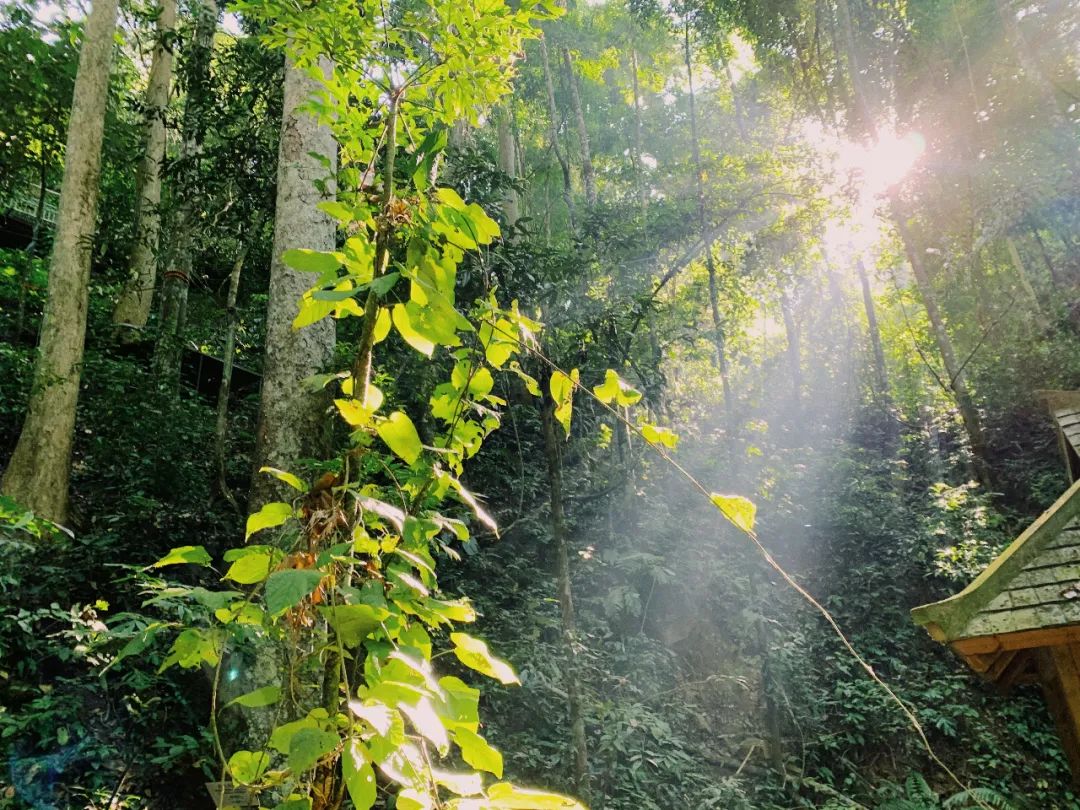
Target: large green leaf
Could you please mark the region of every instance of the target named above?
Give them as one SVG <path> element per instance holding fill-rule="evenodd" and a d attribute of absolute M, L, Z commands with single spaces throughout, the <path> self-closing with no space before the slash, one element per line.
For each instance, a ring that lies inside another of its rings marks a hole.
<path fill-rule="evenodd" d="M 465 665 L 481 673 L 498 680 L 504 684 L 519 684 L 520 682 L 510 665 L 492 655 L 486 643 L 465 633 L 456 632 L 450 634 L 450 639 L 454 647 L 454 652 L 457 658 Z"/>
<path fill-rule="evenodd" d="M 230 757 L 228 763 L 229 770 L 233 778 L 240 783 L 249 784 L 257 781 L 268 767 L 270 760 L 269 754 L 264 751 L 256 752 L 245 750 L 238 750 Z"/>
<path fill-rule="evenodd" d="M 567 437 L 569 437 L 571 424 L 573 404 L 573 394 L 575 386 L 579 378 L 579 372 L 576 368 L 568 375 L 560 370 L 552 372 L 549 383 L 549 389 L 554 405 L 554 417 L 562 425 Z"/>
<path fill-rule="evenodd" d="M 371 763 L 370 758 L 363 744 L 358 739 L 350 739 L 346 745 L 342 761 L 342 768 L 345 784 L 352 803 L 356 810 L 368 810 L 374 805 L 377 794 L 375 775 Z"/>
<path fill-rule="evenodd" d="M 587 810 L 581 803 L 569 797 L 557 794 L 520 788 L 509 783 L 501 782 L 490 786 L 484 798 L 458 800 L 448 805 L 455 810 Z"/>
<path fill-rule="evenodd" d="M 593 392 L 602 403 L 607 404 L 614 402 L 620 406 L 632 406 L 641 399 L 642 394 L 624 382 L 614 370 L 608 369 L 605 376 L 605 382 L 601 385 L 594 387 Z"/>
<path fill-rule="evenodd" d="M 236 705 L 248 708 L 259 708 L 275 704 L 280 700 L 281 694 L 281 687 L 278 685 L 269 685 L 237 697 L 226 704 L 226 708 L 230 706 Z"/>
<path fill-rule="evenodd" d="M 419 458 L 422 451 L 422 444 L 418 433 L 411 419 L 404 412 L 396 411 L 390 415 L 378 425 L 377 430 L 379 436 L 395 454 L 412 466 Z"/>
<path fill-rule="evenodd" d="M 336 749 L 340 741 L 339 736 L 335 733 L 316 728 L 302 728 L 293 735 L 290 741 L 287 762 L 290 769 L 294 775 L 298 775 L 311 768 L 323 757 Z"/>
<path fill-rule="evenodd" d="M 337 270 L 341 264 L 339 257 L 334 254 L 305 249 L 291 249 L 283 252 L 282 261 L 292 268 L 304 272 L 311 272 L 322 273 Z"/>
<path fill-rule="evenodd" d="M 273 617 L 296 605 L 315 590 L 324 576 L 320 571 L 307 569 L 290 569 L 272 573 L 267 580 L 265 587 L 265 600 L 267 610 Z"/>
<path fill-rule="evenodd" d="M 503 759 L 501 753 L 479 735 L 466 728 L 459 728 L 454 731 L 454 739 L 461 751 L 462 757 L 466 763 L 479 770 L 490 772 L 498 778 L 502 778 L 503 768 Z"/>
<path fill-rule="evenodd" d="M 246 526 L 245 539 L 259 531 L 281 525 L 293 515 L 293 509 L 290 504 L 282 502 L 272 502 L 264 505 L 259 511 L 248 516 Z"/>
<path fill-rule="evenodd" d="M 178 564 L 194 564 L 204 566 L 209 566 L 213 560 L 203 546 L 189 546 L 175 547 L 166 555 L 154 563 L 152 567 L 157 568 Z"/>
<path fill-rule="evenodd" d="M 246 555 L 233 562 L 223 578 L 237 582 L 237 583 L 250 585 L 260 582 L 267 578 L 272 560 L 272 553 L 269 548 L 264 551 Z"/>
<path fill-rule="evenodd" d="M 371 631 L 378 628 L 381 622 L 391 614 L 385 609 L 363 604 L 339 605 L 320 608 L 320 612 L 334 631 L 344 647 L 357 647 Z"/>

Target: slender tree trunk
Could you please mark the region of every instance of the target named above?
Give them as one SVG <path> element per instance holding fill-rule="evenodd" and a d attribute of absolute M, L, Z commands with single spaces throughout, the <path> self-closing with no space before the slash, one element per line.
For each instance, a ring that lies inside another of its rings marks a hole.
<path fill-rule="evenodd" d="M 175 186 L 178 200 L 172 234 L 168 265 L 163 277 L 159 330 L 154 359 L 155 374 L 162 389 L 174 392 L 178 390 L 188 295 L 193 265 L 195 218 L 200 206 L 198 187 L 198 160 L 211 112 L 211 97 L 210 74 L 214 36 L 219 8 L 217 0 L 198 0 L 195 34 L 186 68 L 186 99 L 183 127 L 183 141 Z"/>
<path fill-rule="evenodd" d="M 561 52 L 574 115 L 581 157 L 582 179 L 588 206 L 594 206 L 597 201 L 597 194 L 594 169 L 591 157 L 591 150 L 587 126 L 580 95 L 580 89 L 578 77 L 574 67 L 572 57 L 568 48 L 563 45 Z"/>
<path fill-rule="evenodd" d="M 1050 324 L 1042 308 L 1025 266 L 1018 250 L 1014 238 L 1006 236 L 1006 244 L 1012 264 L 1017 273 L 1018 279 L 1025 296 L 1028 300 L 1029 307 L 1034 318 L 1038 331 L 1044 334 L 1050 330 Z"/>
<path fill-rule="evenodd" d="M 793 398 L 797 408 L 801 406 L 802 377 L 801 368 L 801 346 L 800 337 L 789 297 L 786 290 L 781 290 L 780 297 L 781 310 L 784 323 L 787 344 L 786 353 L 791 381 Z"/>
<path fill-rule="evenodd" d="M 733 72 L 728 59 L 721 48 L 720 53 L 720 60 L 727 79 L 732 97 L 737 127 L 742 141 L 747 144 L 749 138 L 742 106 Z"/>
<path fill-rule="evenodd" d="M 516 147 L 512 123 L 512 111 L 511 102 L 507 101 L 496 109 L 494 113 L 496 121 L 498 148 L 498 161 L 500 170 L 510 178 L 516 181 L 517 175 Z M 508 230 L 512 230 L 520 217 L 519 201 L 517 191 L 511 188 L 506 192 L 502 202 L 502 209 L 508 225 Z"/>
<path fill-rule="evenodd" d="M 112 323 L 140 330 L 148 323 L 156 280 L 160 230 L 161 170 L 165 154 L 166 138 L 165 115 L 168 104 L 173 61 L 173 38 L 176 20 L 176 0 L 162 0 L 157 24 L 157 43 L 154 50 L 144 101 L 144 150 L 136 175 L 135 243 L 131 256 L 131 272 L 114 309 Z M 134 337 L 131 332 L 123 332 L 122 337 Z"/>
<path fill-rule="evenodd" d="M 638 60 L 636 49 L 631 49 L 632 85 L 634 97 L 634 141 L 635 159 L 638 175 L 637 179 L 639 202 L 643 224 L 646 220 L 648 207 L 648 189 L 643 158 L 643 130 L 640 97 Z"/>
<path fill-rule="evenodd" d="M 948 379 L 943 381 L 953 392 L 969 440 L 976 474 L 982 484 L 991 492 L 994 488 L 993 478 L 987 459 L 987 448 L 980 417 L 967 385 L 965 373 L 958 360 L 930 278 L 921 255 L 915 246 L 896 192 L 892 196 L 892 217 L 897 227 L 916 281 Z"/>
<path fill-rule="evenodd" d="M 684 30 L 684 58 L 688 79 L 692 156 L 697 187 L 699 228 L 704 245 L 704 255 L 709 283 L 710 308 L 713 324 L 713 340 L 717 358 L 717 367 L 720 377 L 725 411 L 729 429 L 734 427 L 733 398 L 730 389 L 725 327 L 720 311 L 717 271 L 706 216 L 706 206 L 704 186 L 704 173 L 701 161 L 698 135 L 695 93 L 693 83 L 692 58 L 689 34 L 689 23 Z"/>
<path fill-rule="evenodd" d="M 568 160 L 561 150 L 558 137 L 559 119 L 556 103 L 549 54 L 546 43 L 546 38 L 542 36 L 539 40 L 544 75 L 549 123 L 549 133 L 550 148 L 555 155 L 561 169 L 563 185 L 563 198 L 567 209 L 569 229 L 572 236 L 576 233 L 574 204 L 570 168 Z"/>
<path fill-rule="evenodd" d="M 576 624 L 570 577 L 568 541 L 564 517 L 560 444 L 557 439 L 554 421 L 554 403 L 546 395 L 542 407 L 542 418 L 550 500 L 551 528 L 556 553 L 558 598 L 562 625 L 562 639 L 566 660 L 566 685 L 569 721 L 575 756 L 574 775 L 575 788 L 579 798 L 587 803 L 589 791 L 589 774 L 588 753 L 576 650 Z"/>
<path fill-rule="evenodd" d="M 231 270 L 226 304 L 227 324 L 223 353 L 222 375 L 218 393 L 215 429 L 215 451 L 219 490 L 234 509 L 240 511 L 235 497 L 228 484 L 226 470 L 228 414 L 231 380 L 235 357 L 235 340 L 238 321 L 236 307 L 241 271 L 249 249 L 249 242 L 244 242 L 237 255 Z M 261 222 L 253 225 L 252 233 L 257 234 L 261 229 Z"/>
<path fill-rule="evenodd" d="M 91 254 L 95 230 L 102 145 L 117 14 L 117 0 L 94 0 L 85 28 L 69 121 L 64 172 L 40 339 L 28 409 L 19 439 L 0 486 L 5 494 L 44 517 L 61 523 L 67 519 L 68 489 L 72 446 L 86 330 Z"/>
<path fill-rule="evenodd" d="M 289 268 L 280 258 L 286 250 L 297 248 L 330 251 L 335 245 L 335 221 L 316 207 L 319 202 L 333 198 L 337 159 L 337 145 L 330 130 L 298 109 L 321 85 L 288 60 L 285 71 L 283 113 L 278 159 L 278 177 L 267 320 L 267 335 L 255 455 L 255 470 L 248 507 L 252 512 L 285 492 L 275 478 L 257 472 L 264 465 L 288 470 L 300 459 L 316 454 L 323 444 L 326 400 L 322 393 L 311 393 L 300 384 L 306 378 L 324 369 L 332 358 L 335 342 L 335 322 L 329 317 L 297 331 L 291 327 L 302 295 L 311 287 L 312 275 Z M 325 194 L 316 187 L 315 180 L 327 180 Z M 327 169 L 311 153 L 331 161 Z M 323 70 L 328 73 L 331 65 L 324 61 Z"/>
<path fill-rule="evenodd" d="M 1067 286 L 1065 280 L 1061 277 L 1055 264 L 1052 260 L 1044 241 L 1039 233 L 1037 228 L 1031 228 L 1030 231 L 1039 249 L 1040 255 L 1046 267 L 1055 288 L 1059 291 L 1064 290 Z"/>
<path fill-rule="evenodd" d="M 867 320 L 869 337 L 872 349 L 874 364 L 875 394 L 883 401 L 888 401 L 890 397 L 888 375 L 883 346 L 872 293 L 865 265 L 860 257 L 856 262 L 856 266 L 859 278 L 865 312 Z"/>

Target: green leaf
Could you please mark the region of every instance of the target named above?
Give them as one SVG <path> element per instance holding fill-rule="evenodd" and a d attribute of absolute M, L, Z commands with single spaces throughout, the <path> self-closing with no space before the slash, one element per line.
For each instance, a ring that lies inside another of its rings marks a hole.
<path fill-rule="evenodd" d="M 549 381 L 549 388 L 552 399 L 555 405 L 554 416 L 563 427 L 567 437 L 569 439 L 573 404 L 573 393 L 575 386 L 579 379 L 579 372 L 576 368 L 568 375 L 560 370 L 553 371 Z"/>
<path fill-rule="evenodd" d="M 557 794 L 520 788 L 508 783 L 496 783 L 488 788 L 486 798 L 460 801 L 456 806 L 456 810 L 586 810 L 584 806 L 574 799 Z"/>
<path fill-rule="evenodd" d="M 467 634 L 459 632 L 450 633 L 450 639 L 454 646 L 454 652 L 457 658 L 465 665 L 483 674 L 498 680 L 504 684 L 521 684 L 509 664 L 494 657 L 491 653 L 486 643 Z"/>
<path fill-rule="evenodd" d="M 297 731 L 293 736 L 289 743 L 288 766 L 293 773 L 297 776 L 311 768 L 323 757 L 336 749 L 340 741 L 339 736 L 335 733 L 316 728 L 304 728 Z"/>
<path fill-rule="evenodd" d="M 204 566 L 209 566 L 213 560 L 203 546 L 188 546 L 176 547 L 151 566 L 155 568 L 178 564 L 194 564 Z"/>
<path fill-rule="evenodd" d="M 256 782 L 262 775 L 268 767 L 270 759 L 269 755 L 266 751 L 255 752 L 244 750 L 238 750 L 229 758 L 228 767 L 233 779 L 243 784 L 250 784 Z"/>
<path fill-rule="evenodd" d="M 454 739 L 461 751 L 462 757 L 467 764 L 479 770 L 490 772 L 498 778 L 502 778 L 503 768 L 503 759 L 501 753 L 479 735 L 465 728 L 459 728 L 454 731 Z"/>
<path fill-rule="evenodd" d="M 267 466 L 262 466 L 258 472 L 269 474 L 287 484 L 298 491 L 305 492 L 307 488 L 301 480 L 294 474 L 271 467 Z M 326 375 L 332 380 L 337 375 Z"/>
<path fill-rule="evenodd" d="M 339 258 L 332 253 L 320 252 L 307 249 L 292 249 L 282 252 L 282 261 L 294 269 L 303 272 L 310 272 L 323 273 L 337 270 L 341 264 Z"/>
<path fill-rule="evenodd" d="M 387 610 L 364 604 L 328 606 L 320 608 L 320 612 L 334 631 L 343 646 L 351 648 L 358 646 L 371 631 L 379 627 L 380 623 L 391 615 Z"/>
<path fill-rule="evenodd" d="M 439 201 L 455 210 L 462 211 L 466 210 L 466 205 L 457 192 L 450 188 L 446 187 L 440 187 L 436 189 L 436 195 Z"/>
<path fill-rule="evenodd" d="M 753 532 L 756 514 L 756 506 L 753 502 L 742 496 L 726 495 L 713 493 L 710 497 L 713 503 L 729 521 L 742 531 L 749 534 Z"/>
<path fill-rule="evenodd" d="M 374 805 L 377 793 L 375 776 L 367 750 L 358 739 L 350 739 L 346 745 L 342 761 L 342 767 L 345 784 L 352 803 L 356 810 L 368 810 Z"/>
<path fill-rule="evenodd" d="M 269 685 L 245 694 L 238 697 L 226 704 L 225 708 L 236 705 L 248 708 L 259 708 L 275 704 L 280 700 L 281 694 L 281 688 L 277 685 Z"/>
<path fill-rule="evenodd" d="M 317 204 L 317 208 L 323 211 L 335 219 L 342 223 L 350 223 L 354 218 L 352 209 L 341 202 L 335 201 L 322 201 Z"/>
<path fill-rule="evenodd" d="M 292 738 L 303 729 L 319 729 L 318 723 L 309 717 L 280 725 L 274 728 L 267 746 L 286 756 L 290 750 Z"/>
<path fill-rule="evenodd" d="M 412 323 L 409 313 L 404 304 L 396 304 L 392 310 L 392 320 L 400 335 L 408 344 L 421 353 L 429 357 L 433 354 L 436 343 L 425 335 L 420 333 Z"/>
<path fill-rule="evenodd" d="M 272 560 L 272 551 L 268 549 L 262 552 L 246 555 L 233 562 L 223 578 L 242 584 L 249 585 L 260 582 L 267 578 Z"/>
<path fill-rule="evenodd" d="M 306 597 L 316 590 L 323 577 L 322 571 L 307 569 L 289 569 L 271 574 L 265 584 L 265 599 L 267 611 L 273 616 L 277 616 L 300 602 Z"/>
<path fill-rule="evenodd" d="M 396 411 L 388 416 L 386 420 L 380 423 L 377 428 L 378 435 L 396 455 L 403 459 L 407 464 L 412 465 L 419 459 L 422 451 L 422 444 L 418 433 L 411 419 L 404 412 Z"/>
<path fill-rule="evenodd" d="M 247 519 L 245 539 L 261 530 L 281 525 L 293 515 L 293 508 L 290 504 L 282 502 L 272 502 L 266 504 L 256 513 L 249 515 Z"/>
<path fill-rule="evenodd" d="M 639 426 L 642 435 L 646 440 L 653 444 L 659 444 L 672 449 L 676 448 L 678 441 L 678 436 L 671 430 L 647 423 L 643 423 Z"/>
<path fill-rule="evenodd" d="M 605 382 L 601 385 L 594 387 L 593 392 L 602 403 L 607 404 L 614 402 L 620 406 L 630 406 L 640 401 L 642 395 L 622 380 L 614 370 L 608 369 L 605 376 Z"/>

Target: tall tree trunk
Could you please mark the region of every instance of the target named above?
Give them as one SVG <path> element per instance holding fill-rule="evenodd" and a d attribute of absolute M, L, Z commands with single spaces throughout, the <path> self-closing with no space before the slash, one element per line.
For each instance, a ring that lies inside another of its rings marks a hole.
<path fill-rule="evenodd" d="M 313 456 L 323 444 L 326 400 L 322 394 L 307 391 L 300 382 L 325 368 L 332 358 L 335 342 L 335 322 L 330 317 L 297 331 L 291 327 L 302 295 L 311 287 L 312 275 L 289 268 L 280 258 L 286 250 L 297 248 L 330 251 L 335 245 L 335 221 L 316 207 L 319 202 L 333 198 L 338 153 L 332 131 L 298 109 L 321 85 L 288 60 L 285 72 L 283 114 L 278 159 L 278 177 L 267 320 L 267 335 L 255 455 L 255 469 L 248 509 L 254 511 L 283 493 L 282 485 L 275 478 L 257 473 L 262 466 L 290 469 L 298 459 Z M 327 169 L 311 153 L 331 161 Z M 314 183 L 326 179 L 325 194 Z M 324 73 L 331 69 L 329 62 L 323 62 Z"/>
<path fill-rule="evenodd" d="M 640 97 L 638 60 L 636 49 L 631 49 L 632 86 L 634 97 L 634 143 L 635 159 L 638 175 L 637 179 L 639 202 L 643 224 L 646 220 L 648 205 L 648 190 L 643 159 L 643 130 Z"/>
<path fill-rule="evenodd" d="M 239 506 L 227 480 L 226 470 L 228 411 L 232 375 L 235 357 L 235 340 L 238 321 L 236 307 L 241 271 L 249 249 L 249 243 L 245 241 L 238 252 L 230 273 L 226 305 L 227 325 L 222 358 L 223 362 L 221 381 L 219 386 L 215 427 L 215 451 L 219 490 L 234 509 L 239 511 Z M 261 229 L 261 222 L 252 225 L 252 233 L 257 235 Z"/>
<path fill-rule="evenodd" d="M 517 171 L 516 148 L 512 120 L 513 116 L 511 102 L 507 101 L 497 107 L 494 113 L 496 121 L 498 148 L 498 162 L 500 170 L 510 178 L 516 180 L 518 176 Z M 519 201 L 517 191 L 511 188 L 505 194 L 502 201 L 502 209 L 508 225 L 508 231 L 512 229 L 520 217 Z"/>
<path fill-rule="evenodd" d="M 867 272 L 863 262 L 860 257 L 856 262 L 868 328 L 868 332 L 873 354 L 875 387 L 875 394 L 882 401 L 887 402 L 890 397 L 888 375 L 883 346 L 872 293 Z"/>
<path fill-rule="evenodd" d="M 968 438 L 973 457 L 973 466 L 980 481 L 989 491 L 994 489 L 993 477 L 987 459 L 987 448 L 980 417 L 967 385 L 965 373 L 956 356 L 952 342 L 930 278 L 920 253 L 915 247 L 897 193 L 892 195 L 892 217 L 897 228 L 920 293 L 948 379 L 943 381 L 953 392 Z"/>
<path fill-rule="evenodd" d="M 198 160 L 211 112 L 210 68 L 219 7 L 216 0 L 198 0 L 195 34 L 186 66 L 186 99 L 183 126 L 183 139 L 175 187 L 178 203 L 172 228 L 172 243 L 168 252 L 168 266 L 163 276 L 158 340 L 155 347 L 154 368 L 161 389 L 175 392 L 178 387 L 188 295 L 193 265 L 195 218 L 200 206 L 198 186 Z"/>
<path fill-rule="evenodd" d="M 554 413 L 555 404 L 546 394 L 542 406 L 542 421 L 549 487 L 551 526 L 556 555 L 558 596 L 562 628 L 562 641 L 567 662 L 565 674 L 569 721 L 575 757 L 574 774 L 575 787 L 579 798 L 588 803 L 589 784 L 588 752 L 577 659 L 576 640 L 576 624 L 570 577 L 568 541 L 563 509 L 563 494 L 560 444 L 556 436 Z"/>
<path fill-rule="evenodd" d="M 786 342 L 786 354 L 791 380 L 793 398 L 797 408 L 801 405 L 802 376 L 801 367 L 801 345 L 799 333 L 789 297 L 786 290 L 781 290 L 780 297 L 781 310 L 785 328 Z"/>
<path fill-rule="evenodd" d="M 72 445 L 86 331 L 91 254 L 96 221 L 102 145 L 117 14 L 117 0 L 94 0 L 85 28 L 69 121 L 64 170 L 42 327 L 27 415 L 16 447 L 0 485 L 4 493 L 48 520 L 66 521 Z"/>
<path fill-rule="evenodd" d="M 1025 266 L 1021 257 L 1014 239 L 1010 236 L 1005 238 L 1007 249 L 1012 263 L 1025 296 L 1028 300 L 1030 310 L 1039 331 L 1044 334 L 1050 330 L 1050 324 L 1042 308 Z"/>
<path fill-rule="evenodd" d="M 591 150 L 587 126 L 580 95 L 580 89 L 578 77 L 574 67 L 572 57 L 568 48 L 564 45 L 561 50 L 566 79 L 569 90 L 575 121 L 581 158 L 582 178 L 587 202 L 589 206 L 594 206 L 597 201 L 597 193 L 595 181 L 595 173 L 591 157 Z"/>
<path fill-rule="evenodd" d="M 144 151 L 137 170 L 136 181 L 135 242 L 132 252 L 130 275 L 117 301 L 112 318 L 114 324 L 139 330 L 145 327 L 149 318 L 156 279 L 160 229 L 161 167 L 165 154 L 166 138 L 165 115 L 168 104 L 173 62 L 173 38 L 176 20 L 176 0 L 161 0 L 160 13 L 157 20 L 156 42 L 144 100 Z M 126 331 L 120 336 L 131 338 L 134 334 Z"/>
<path fill-rule="evenodd" d="M 704 244 L 704 255 L 709 283 L 710 308 L 713 324 L 713 339 L 717 360 L 717 368 L 720 376 L 725 410 L 729 430 L 734 427 L 733 399 L 730 389 L 725 327 L 720 311 L 718 281 L 712 242 L 707 224 L 703 169 L 701 160 L 698 134 L 695 93 L 693 83 L 692 57 L 688 22 L 684 30 L 684 59 L 688 77 L 689 107 L 690 114 L 692 157 L 694 166 L 698 201 L 698 215 L 700 234 Z"/>
<path fill-rule="evenodd" d="M 1030 231 L 1039 249 L 1040 255 L 1046 267 L 1055 288 L 1059 291 L 1063 291 L 1067 285 L 1065 281 L 1059 274 L 1058 270 L 1049 253 L 1044 241 L 1039 233 L 1037 228 L 1032 227 Z"/>
<path fill-rule="evenodd" d="M 559 117 L 555 97 L 551 65 L 545 37 L 541 36 L 539 40 L 543 71 L 545 80 L 546 97 L 549 123 L 549 134 L 550 147 L 560 165 L 562 176 L 563 198 L 567 209 L 569 229 L 572 236 L 576 233 L 574 206 L 570 168 L 568 160 L 560 148 L 558 135 L 559 123 Z"/>
<path fill-rule="evenodd" d="M 730 63 L 722 49 L 720 49 L 720 60 L 727 79 L 732 97 L 737 127 L 742 141 L 747 144 L 749 138 L 742 106 L 733 72 Z"/>
<path fill-rule="evenodd" d="M 44 215 L 45 201 L 47 194 L 47 164 L 43 150 L 38 159 L 39 179 L 38 199 L 35 208 L 35 215 L 30 242 L 26 246 L 25 251 L 31 259 L 37 255 L 40 243 L 41 232 L 44 224 Z M 32 263 L 27 263 L 26 270 L 20 279 L 16 315 L 12 331 L 12 337 L 19 341 L 25 327 L 27 306 L 32 277 Z"/>

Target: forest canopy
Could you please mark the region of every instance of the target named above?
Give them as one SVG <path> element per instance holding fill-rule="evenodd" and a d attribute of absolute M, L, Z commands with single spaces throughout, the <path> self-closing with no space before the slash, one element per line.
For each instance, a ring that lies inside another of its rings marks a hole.
<path fill-rule="evenodd" d="M 1076 3 L 999 0 L 681 0 L 677 3 L 472 0 L 1 0 L 0 5 L 0 514 L 0 809 L 265 807 L 280 810 L 539 810 L 1080 808 L 1080 573 L 1072 485 L 1080 460 L 1080 12 Z M 1003 642 L 1006 612 L 1045 610 L 1056 611 L 1034 644 Z M 977 616 L 991 641 L 962 636 Z"/>

